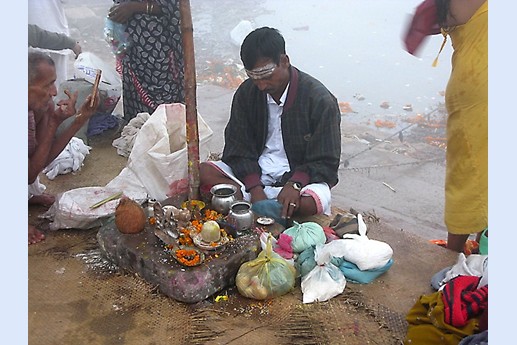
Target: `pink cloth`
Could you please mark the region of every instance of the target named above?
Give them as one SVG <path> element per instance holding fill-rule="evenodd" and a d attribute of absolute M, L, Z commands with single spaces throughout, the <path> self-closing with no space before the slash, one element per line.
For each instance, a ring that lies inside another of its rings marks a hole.
<path fill-rule="evenodd" d="M 404 37 L 404 41 L 406 49 L 410 54 L 415 55 L 425 38 L 430 35 L 435 35 L 440 33 L 440 27 L 438 23 L 437 11 L 435 3 L 435 0 L 424 0 L 416 9 L 415 13 Z"/>

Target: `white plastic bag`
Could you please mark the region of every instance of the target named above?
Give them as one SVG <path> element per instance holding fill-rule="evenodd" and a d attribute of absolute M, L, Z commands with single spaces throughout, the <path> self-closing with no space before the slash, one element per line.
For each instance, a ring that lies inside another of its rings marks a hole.
<path fill-rule="evenodd" d="M 314 257 L 317 264 L 311 271 L 302 278 L 301 287 L 303 295 L 303 303 L 321 302 L 326 301 L 340 294 L 344 291 L 346 284 L 346 279 L 340 269 L 331 263 L 332 257 L 327 245 L 317 244 L 314 251 Z"/>
<path fill-rule="evenodd" d="M 94 85 L 97 72 L 97 68 L 101 70 L 101 78 L 98 90 L 106 92 L 107 97 L 103 99 L 103 104 L 100 104 L 99 111 L 102 111 L 106 109 L 113 111 L 122 94 L 122 82 L 121 77 L 114 66 L 105 62 L 94 54 L 90 52 L 82 52 L 74 62 L 74 74 L 75 78 L 82 78 Z"/>
<path fill-rule="evenodd" d="M 46 213 L 41 216 L 43 218 L 51 219 L 50 230 L 69 229 L 88 229 L 102 225 L 104 221 L 114 214 L 119 201 L 119 199 L 112 200 L 92 210 L 91 206 L 119 192 L 119 190 L 102 187 L 84 187 L 70 190 L 60 194 L 56 198 L 56 200 Z M 145 193 L 136 193 L 129 191 L 123 191 L 124 195 L 140 203 L 142 203 L 147 197 Z"/>
<path fill-rule="evenodd" d="M 384 242 L 370 239 L 366 236 L 366 225 L 360 213 L 356 216 L 358 217 L 359 234 L 346 234 L 343 236 L 343 240 L 335 240 L 330 243 L 337 242 L 331 246 L 334 248 L 340 247 L 339 252 L 343 254 L 343 258 L 347 261 L 354 263 L 360 270 L 368 270 L 380 268 L 385 266 L 391 258 L 393 254 L 393 250 L 390 245 Z M 334 256 L 338 256 L 337 252 L 333 251 Z"/>
<path fill-rule="evenodd" d="M 127 191 L 132 189 L 145 190 L 149 196 L 161 202 L 169 197 L 188 194 L 188 157 L 186 139 L 186 110 L 185 105 L 178 103 L 172 104 L 161 104 L 140 129 L 137 135 L 126 166 L 118 176 L 108 183 L 106 187 Z M 208 145 L 213 133 L 198 113 L 199 151 L 200 161 L 207 160 L 209 153 Z"/>

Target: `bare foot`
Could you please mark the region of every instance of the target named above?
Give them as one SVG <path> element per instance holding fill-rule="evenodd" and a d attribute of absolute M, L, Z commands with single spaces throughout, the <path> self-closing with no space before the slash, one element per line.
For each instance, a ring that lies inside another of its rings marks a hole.
<path fill-rule="evenodd" d="M 45 193 L 44 193 L 40 195 L 35 195 L 30 198 L 29 200 L 29 204 L 34 205 L 40 205 L 44 206 L 49 207 L 55 202 L 55 196 L 51 194 Z"/>
<path fill-rule="evenodd" d="M 42 241 L 45 239 L 45 235 L 34 226 L 32 225 L 28 225 L 28 243 L 29 245 L 37 243 Z"/>

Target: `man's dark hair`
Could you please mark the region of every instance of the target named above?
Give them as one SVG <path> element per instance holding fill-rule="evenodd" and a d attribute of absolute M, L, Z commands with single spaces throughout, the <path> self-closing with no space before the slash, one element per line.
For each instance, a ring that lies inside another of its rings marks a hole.
<path fill-rule="evenodd" d="M 39 67 L 42 62 L 44 62 L 52 66 L 56 66 L 53 60 L 50 56 L 46 54 L 41 52 L 33 51 L 34 52 L 29 52 L 28 57 L 28 82 L 30 83 L 37 79 L 39 72 Z"/>
<path fill-rule="evenodd" d="M 281 54 L 285 54 L 285 42 L 283 37 L 277 29 L 268 27 L 263 27 L 254 30 L 245 38 L 241 46 L 240 56 L 245 68 L 249 70 L 253 69 L 258 59 L 263 58 L 268 58 L 272 59 L 274 63 L 279 64 Z"/>

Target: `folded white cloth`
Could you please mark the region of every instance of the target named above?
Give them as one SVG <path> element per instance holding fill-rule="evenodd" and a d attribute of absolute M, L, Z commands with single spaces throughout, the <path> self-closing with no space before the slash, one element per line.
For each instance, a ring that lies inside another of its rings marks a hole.
<path fill-rule="evenodd" d="M 83 140 L 73 136 L 65 148 L 43 171 L 50 180 L 52 180 L 58 175 L 78 171 L 82 166 L 86 155 L 89 154 L 91 147 L 84 144 Z"/>

